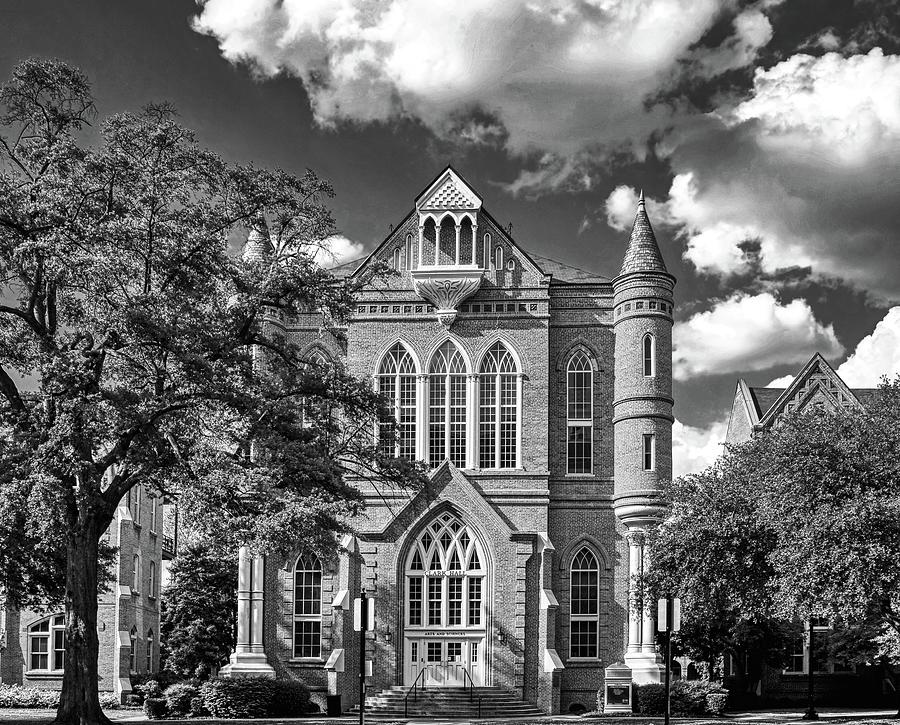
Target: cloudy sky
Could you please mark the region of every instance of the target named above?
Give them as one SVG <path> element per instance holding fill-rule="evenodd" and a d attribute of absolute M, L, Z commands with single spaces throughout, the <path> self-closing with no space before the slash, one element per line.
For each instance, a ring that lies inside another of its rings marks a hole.
<path fill-rule="evenodd" d="M 337 195 L 333 205 L 342 233 L 339 255 L 369 251 L 410 208 L 415 195 L 450 161 L 480 190 L 487 206 L 525 248 L 612 276 L 620 264 L 639 189 L 643 189 L 669 269 L 677 276 L 676 368 L 676 473 L 704 466 L 717 454 L 737 377 L 757 386 L 784 380 L 818 350 L 855 386 L 874 386 L 881 375 L 900 373 L 900 282 L 900 0 L 205 0 L 79 0 L 5 0 L 0 28 L 0 77 L 6 78 L 15 62 L 30 55 L 56 56 L 81 67 L 92 78 L 102 114 L 136 108 L 149 101 L 170 100 L 204 143 L 230 158 L 299 171 L 309 166 L 333 182 Z"/>

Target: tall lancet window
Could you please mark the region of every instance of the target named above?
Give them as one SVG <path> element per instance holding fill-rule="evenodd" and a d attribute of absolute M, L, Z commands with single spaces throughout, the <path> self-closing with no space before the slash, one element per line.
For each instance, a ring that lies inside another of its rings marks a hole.
<path fill-rule="evenodd" d="M 567 367 L 567 473 L 572 474 L 592 473 L 593 412 L 592 408 L 593 388 L 593 372 L 591 363 L 587 355 L 582 351 L 577 351 L 569 360 Z"/>
<path fill-rule="evenodd" d="M 294 573 L 294 628 L 293 657 L 298 658 L 317 658 L 321 656 L 322 588 L 322 568 L 320 560 L 315 555 L 301 555 L 296 562 Z"/>
<path fill-rule="evenodd" d="M 573 559 L 570 572 L 570 657 L 581 659 L 594 658 L 598 657 L 599 629 L 599 567 L 597 557 L 586 547 L 582 547 Z"/>
<path fill-rule="evenodd" d="M 655 376 L 656 372 L 656 360 L 655 339 L 652 334 L 647 333 L 643 338 L 642 344 L 643 364 L 643 375 L 649 377 Z"/>
<path fill-rule="evenodd" d="M 383 420 L 379 422 L 379 445 L 382 453 L 412 460 L 416 452 L 416 373 L 414 361 L 406 348 L 399 341 L 386 353 L 381 362 L 376 377 L 378 391 L 385 396 L 397 424 L 396 438 L 391 420 Z"/>
<path fill-rule="evenodd" d="M 448 459 L 458 467 L 464 467 L 466 463 L 466 368 L 462 354 L 453 342 L 447 340 L 435 353 L 431 360 L 429 371 L 429 461 L 431 466 L 438 466 L 443 460 Z"/>
<path fill-rule="evenodd" d="M 481 364 L 479 379 L 479 467 L 484 468 L 515 468 L 517 463 L 518 425 L 518 370 L 513 356 L 503 343 L 497 341 L 486 353 Z"/>

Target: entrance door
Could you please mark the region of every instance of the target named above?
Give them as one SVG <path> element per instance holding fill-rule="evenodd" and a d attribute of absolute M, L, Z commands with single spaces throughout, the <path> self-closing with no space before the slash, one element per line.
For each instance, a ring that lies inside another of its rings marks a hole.
<path fill-rule="evenodd" d="M 427 686 L 460 686 L 469 682 L 466 673 L 476 685 L 482 685 L 487 678 L 484 660 L 484 647 L 487 615 L 485 600 L 488 590 L 486 560 L 483 548 L 474 531 L 464 524 L 453 514 L 446 512 L 439 515 L 422 530 L 413 542 L 406 557 L 404 633 L 405 644 L 404 681 L 408 687 L 421 676 Z"/>
<path fill-rule="evenodd" d="M 467 685 L 466 671 L 476 687 L 483 684 L 483 674 L 480 657 L 483 640 L 468 640 L 457 638 L 429 638 L 420 640 L 414 639 L 407 641 L 406 684 L 412 684 L 424 669 L 425 673 L 419 681 L 427 686 L 439 686 L 453 687 Z"/>

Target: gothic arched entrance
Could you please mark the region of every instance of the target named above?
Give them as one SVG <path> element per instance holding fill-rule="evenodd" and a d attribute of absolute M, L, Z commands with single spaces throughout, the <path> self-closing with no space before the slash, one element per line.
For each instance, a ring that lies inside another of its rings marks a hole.
<path fill-rule="evenodd" d="M 485 684 L 486 654 L 485 650 L 487 614 L 486 606 L 488 563 L 481 543 L 473 530 L 452 513 L 444 512 L 435 517 L 418 535 L 407 553 L 404 564 L 405 605 L 404 618 L 404 680 L 408 686 L 421 676 L 427 686 L 457 686 L 465 684 L 466 671 L 476 686 Z"/>

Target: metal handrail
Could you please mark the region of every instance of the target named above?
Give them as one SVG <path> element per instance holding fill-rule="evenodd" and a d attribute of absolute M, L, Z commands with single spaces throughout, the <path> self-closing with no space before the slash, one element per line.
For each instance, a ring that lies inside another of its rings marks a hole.
<path fill-rule="evenodd" d="M 464 690 L 466 687 L 466 680 L 468 679 L 469 683 L 468 690 L 469 688 L 470 704 L 473 700 L 474 692 L 474 682 L 467 668 L 463 666 L 464 682 Z"/>
<path fill-rule="evenodd" d="M 411 694 L 415 694 L 414 700 L 417 701 L 419 685 L 418 684 L 419 679 L 423 679 L 421 688 L 422 690 L 426 689 L 424 679 L 427 669 L 424 668 L 420 670 L 413 683 L 408 689 L 404 701 L 404 717 L 408 717 L 408 701 Z"/>

